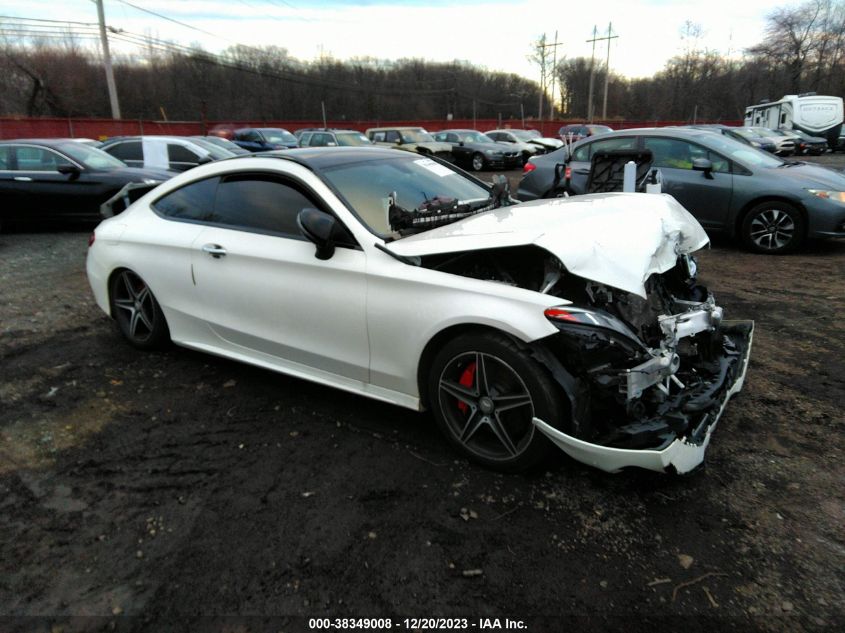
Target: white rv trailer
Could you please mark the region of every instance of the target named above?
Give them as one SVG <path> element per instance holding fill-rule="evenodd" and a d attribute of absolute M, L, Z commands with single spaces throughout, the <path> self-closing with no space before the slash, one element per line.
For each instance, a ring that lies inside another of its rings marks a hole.
<path fill-rule="evenodd" d="M 835 147 L 843 122 L 843 101 L 842 97 L 818 95 L 812 92 L 798 95 L 787 95 L 777 101 L 768 101 L 746 107 L 744 125 L 765 127 L 773 129 L 796 129 L 811 135 L 826 138 L 830 147 Z"/>

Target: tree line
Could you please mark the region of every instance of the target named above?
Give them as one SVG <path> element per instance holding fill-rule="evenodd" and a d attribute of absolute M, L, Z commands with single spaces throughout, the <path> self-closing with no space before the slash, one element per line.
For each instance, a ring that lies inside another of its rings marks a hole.
<path fill-rule="evenodd" d="M 330 120 L 384 120 L 500 118 L 509 120 L 536 117 L 541 107 L 546 117 L 583 120 L 587 115 L 591 60 L 582 57 L 560 60 L 552 69 L 539 40 L 530 58 L 556 77 L 554 98 L 536 82 L 516 75 L 479 68 L 465 62 L 438 63 L 416 59 L 385 60 L 361 58 L 344 61 L 326 58 L 311 62 L 299 61 L 281 47 L 234 46 L 219 55 L 146 37 L 117 34 L 138 44 L 138 53 L 115 58 L 115 74 L 123 118 L 183 120 L 319 120 L 324 105 Z M 704 47 L 701 27 L 689 21 L 682 29 L 683 50 L 651 78 L 628 79 L 612 72 L 608 79 L 608 118 L 645 121 L 738 119 L 747 105 L 786 94 L 814 91 L 841 96 L 845 91 L 845 0 L 811 0 L 801 5 L 776 9 L 768 16 L 764 40 L 736 57 Z M 70 31 L 49 38 L 17 37 L 0 26 L 0 115 L 76 117 L 109 117 L 110 111 L 101 58 Z M 605 70 L 599 62 L 594 69 L 594 104 L 601 104 Z"/>

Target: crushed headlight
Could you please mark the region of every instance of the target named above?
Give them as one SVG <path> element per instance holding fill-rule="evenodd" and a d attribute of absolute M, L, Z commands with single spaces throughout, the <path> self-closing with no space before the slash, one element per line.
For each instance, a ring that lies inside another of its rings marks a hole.
<path fill-rule="evenodd" d="M 831 191 L 812 189 L 807 189 L 808 193 L 822 199 L 826 199 L 833 200 L 838 202 L 845 203 L 845 192 L 841 191 Z"/>

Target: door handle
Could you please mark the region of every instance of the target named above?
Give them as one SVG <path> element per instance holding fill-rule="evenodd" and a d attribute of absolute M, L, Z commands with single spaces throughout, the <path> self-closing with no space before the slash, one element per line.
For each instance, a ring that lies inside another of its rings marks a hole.
<path fill-rule="evenodd" d="M 579 175 L 587 175 L 591 172 L 590 171 L 589 169 L 576 169 L 572 171 Z"/>
<path fill-rule="evenodd" d="M 17 176 L 13 178 L 15 181 L 24 182 L 32 182 L 32 178 L 31 177 L 21 176 Z"/>
<path fill-rule="evenodd" d="M 219 258 L 224 256 L 228 253 L 222 246 L 215 244 L 208 243 L 202 246 L 202 251 L 210 255 L 215 258 Z"/>

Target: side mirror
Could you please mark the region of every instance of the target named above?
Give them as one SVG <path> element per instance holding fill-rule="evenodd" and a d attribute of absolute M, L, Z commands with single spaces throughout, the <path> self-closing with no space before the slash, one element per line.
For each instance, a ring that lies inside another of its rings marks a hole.
<path fill-rule="evenodd" d="M 337 220 L 332 216 L 315 208 L 305 208 L 297 215 L 297 223 L 304 236 L 316 245 L 316 257 L 321 260 L 329 260 L 335 252 L 335 238 L 337 231 Z"/>
<path fill-rule="evenodd" d="M 712 172 L 713 167 L 712 163 L 709 159 L 703 158 L 695 158 L 693 160 L 692 169 L 696 171 L 700 171 L 704 172 L 704 176 L 709 179 L 713 179 Z"/>
<path fill-rule="evenodd" d="M 464 146 L 464 142 L 463 141 L 459 141 L 459 146 L 462 147 Z"/>
<path fill-rule="evenodd" d="M 403 143 L 402 139 L 401 138 L 397 138 L 395 142 L 396 145 L 402 145 Z"/>
<path fill-rule="evenodd" d="M 67 164 L 65 165 L 61 165 L 57 167 L 57 171 L 61 174 L 69 176 L 71 180 L 78 178 L 81 172 L 79 168 L 75 165 Z"/>

